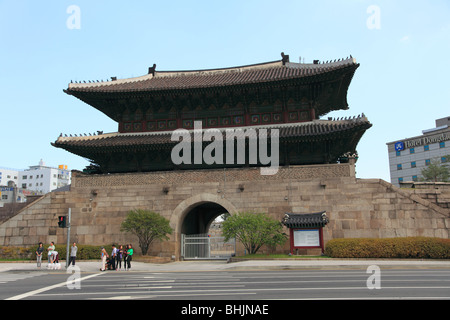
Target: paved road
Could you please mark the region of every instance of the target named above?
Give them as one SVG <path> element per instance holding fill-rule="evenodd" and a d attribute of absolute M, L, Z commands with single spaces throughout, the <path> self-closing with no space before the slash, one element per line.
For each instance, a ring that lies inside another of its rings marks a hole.
<path fill-rule="evenodd" d="M 334 268 L 321 269 L 307 268 L 296 270 L 247 270 L 243 268 L 225 269 L 226 264 L 216 264 L 216 270 L 189 270 L 190 264 L 185 264 L 185 271 L 175 270 L 168 271 L 158 270 L 147 270 L 125 271 L 114 271 L 102 272 L 81 270 L 80 274 L 57 271 L 18 269 L 12 269 L 0 272 L 0 299 L 41 300 L 97 300 L 133 300 L 137 299 L 154 300 L 187 300 L 191 301 L 210 300 L 272 300 L 285 299 L 354 300 L 359 299 L 370 300 L 403 299 L 450 299 L 450 268 L 425 267 L 409 269 L 393 268 L 382 268 L 370 272 L 365 268 Z M 205 267 L 209 264 L 197 264 L 197 268 Z"/>
<path fill-rule="evenodd" d="M 277 319 L 291 317 L 307 316 L 311 310 L 323 316 L 334 317 L 338 314 L 344 316 L 375 314 L 387 314 L 391 317 L 399 316 L 403 318 L 417 316 L 416 311 L 428 307 L 419 303 L 428 300 L 450 300 L 450 261 L 423 261 L 401 260 L 397 261 L 377 260 L 306 260 L 302 261 L 251 261 L 235 263 L 195 261 L 164 264 L 133 263 L 132 271 L 117 271 L 99 272 L 99 262 L 77 262 L 79 273 L 68 273 L 64 270 L 37 269 L 34 263 L 0 263 L 0 300 L 24 300 L 10 307 L 23 315 L 30 312 L 30 316 L 67 315 L 83 316 L 87 309 L 90 317 L 108 318 L 107 314 L 119 318 L 137 317 L 143 314 L 139 310 L 157 310 L 158 314 L 162 311 L 166 318 L 207 318 L 224 319 L 250 317 L 257 319 Z M 385 308 L 379 301 L 407 299 L 411 304 Z M 15 308 L 30 300 L 37 300 L 31 307 Z M 100 304 L 82 304 L 100 300 L 109 301 L 108 305 Z M 372 271 L 373 265 L 380 268 Z M 9 310 L 8 301 L 4 307 Z"/>

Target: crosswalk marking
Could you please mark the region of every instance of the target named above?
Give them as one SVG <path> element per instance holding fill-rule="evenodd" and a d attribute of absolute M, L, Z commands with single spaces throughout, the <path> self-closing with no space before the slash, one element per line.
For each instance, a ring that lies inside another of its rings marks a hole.
<path fill-rule="evenodd" d="M 39 276 L 46 274 L 47 273 L 39 272 L 0 272 L 0 283 L 3 284 L 20 280 Z"/>

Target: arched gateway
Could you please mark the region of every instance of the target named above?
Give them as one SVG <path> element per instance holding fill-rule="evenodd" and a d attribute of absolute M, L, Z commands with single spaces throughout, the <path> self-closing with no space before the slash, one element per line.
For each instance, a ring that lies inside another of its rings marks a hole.
<path fill-rule="evenodd" d="M 236 212 L 235 206 L 229 201 L 220 196 L 204 193 L 192 197 L 185 200 L 180 203 L 173 212 L 171 220 L 171 225 L 175 226 L 176 240 L 180 246 L 178 252 L 179 256 L 185 259 L 196 258 L 223 258 L 234 253 L 234 241 L 225 243 L 223 237 L 219 236 L 211 236 L 208 231 L 212 222 L 219 216 L 226 213 L 233 214 Z"/>

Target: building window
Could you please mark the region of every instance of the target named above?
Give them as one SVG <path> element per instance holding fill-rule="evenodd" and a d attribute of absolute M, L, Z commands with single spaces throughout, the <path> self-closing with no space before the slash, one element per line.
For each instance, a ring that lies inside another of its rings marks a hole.
<path fill-rule="evenodd" d="M 410 154 L 414 154 L 415 152 L 415 148 L 410 148 Z"/>
<path fill-rule="evenodd" d="M 396 150 L 398 151 L 396 151 L 396 156 L 401 156 L 401 151 Z"/>
<path fill-rule="evenodd" d="M 25 175 L 21 177 L 23 178 L 21 179 L 26 180 L 27 179 L 27 175 Z"/>
<path fill-rule="evenodd" d="M 411 168 L 416 168 L 416 162 L 414 161 L 415 162 L 411 162 Z"/>
<path fill-rule="evenodd" d="M 440 148 L 445 148 L 445 142 L 440 142 L 439 145 Z"/>
<path fill-rule="evenodd" d="M 429 166 L 431 162 L 430 159 L 426 159 L 425 161 L 425 165 L 428 166 Z"/>
<path fill-rule="evenodd" d="M 418 181 L 418 179 L 417 175 L 414 175 L 412 178 L 413 181 L 416 182 Z"/>
<path fill-rule="evenodd" d="M 403 178 L 398 178 L 398 182 L 401 183 L 403 182 Z"/>
<path fill-rule="evenodd" d="M 425 145 L 424 147 L 424 151 L 429 151 L 429 145 Z"/>
<path fill-rule="evenodd" d="M 446 157 L 441 157 L 441 163 L 446 163 L 448 161 Z"/>
<path fill-rule="evenodd" d="M 397 166 L 397 170 L 402 170 L 402 164 L 398 164 Z"/>

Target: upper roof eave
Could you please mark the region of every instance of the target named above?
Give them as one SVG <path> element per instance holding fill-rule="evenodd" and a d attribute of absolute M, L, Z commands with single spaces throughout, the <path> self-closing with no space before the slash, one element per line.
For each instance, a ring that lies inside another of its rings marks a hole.
<path fill-rule="evenodd" d="M 214 128 L 203 129 L 200 131 L 194 129 L 179 131 L 175 133 L 175 131 L 135 132 L 131 133 L 122 133 L 116 132 L 97 135 L 80 136 L 68 137 L 61 134 L 58 138 L 52 145 L 56 147 L 67 145 L 76 145 L 84 147 L 89 146 L 97 146 L 99 143 L 109 145 L 110 141 L 115 146 L 117 142 L 122 141 L 117 145 L 131 145 L 135 144 L 138 138 L 141 144 L 142 142 L 153 144 L 168 143 L 175 144 L 178 142 L 170 140 L 173 134 L 182 134 L 186 132 L 190 134 L 198 134 L 206 130 L 217 130 L 225 135 L 229 130 L 239 132 L 245 137 L 249 129 L 257 130 L 264 129 L 280 129 L 280 138 L 290 139 L 291 138 L 305 138 L 314 136 L 318 137 L 341 132 L 345 132 L 353 129 L 364 130 L 368 129 L 371 125 L 365 114 L 352 119 L 336 120 L 314 120 L 310 122 L 263 125 L 248 127 Z"/>
<path fill-rule="evenodd" d="M 68 87 L 64 92 L 77 96 L 87 92 L 98 93 L 152 91 L 179 90 L 230 86 L 274 82 L 293 79 L 308 79 L 315 76 L 327 74 L 331 72 L 353 66 L 355 71 L 359 65 L 353 57 L 332 62 L 322 63 L 318 62 L 311 64 L 297 63 L 287 62 L 282 60 L 236 67 L 213 69 L 182 71 L 158 71 L 154 70 L 148 74 L 139 77 L 122 79 L 115 79 L 112 81 L 92 81 L 81 83 L 70 83 Z"/>

